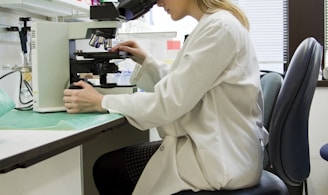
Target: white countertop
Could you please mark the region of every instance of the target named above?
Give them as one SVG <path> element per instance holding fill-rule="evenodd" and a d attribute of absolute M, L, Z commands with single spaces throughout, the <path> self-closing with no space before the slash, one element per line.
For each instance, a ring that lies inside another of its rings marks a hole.
<path fill-rule="evenodd" d="M 76 131 L 61 131 L 41 130 L 0 130 L 0 160 L 4 159 L 17 154 L 34 149 L 41 146 L 64 138 L 77 133 Z"/>

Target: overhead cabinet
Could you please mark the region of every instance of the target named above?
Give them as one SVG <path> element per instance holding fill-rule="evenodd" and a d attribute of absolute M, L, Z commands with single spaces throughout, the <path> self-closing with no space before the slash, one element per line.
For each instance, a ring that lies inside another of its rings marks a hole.
<path fill-rule="evenodd" d="M 63 16 L 80 15 L 88 15 L 89 13 L 89 8 L 90 6 L 86 3 L 82 1 L 72 0 L 0 0 L 0 7 L 3 7 L 15 10 L 38 14 L 39 15 L 51 17 Z"/>

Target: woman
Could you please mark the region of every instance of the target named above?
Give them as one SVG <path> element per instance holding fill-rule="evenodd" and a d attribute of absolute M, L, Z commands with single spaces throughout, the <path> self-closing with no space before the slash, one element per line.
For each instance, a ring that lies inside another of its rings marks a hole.
<path fill-rule="evenodd" d="M 246 188 L 258 184 L 261 174 L 263 148 L 261 144 L 262 136 L 262 101 L 259 70 L 255 53 L 248 34 L 248 21 L 244 13 L 229 0 L 158 0 L 158 6 L 163 7 L 173 20 L 180 20 L 186 16 L 190 16 L 198 20 L 198 24 L 186 40 L 175 61 L 169 68 L 156 62 L 151 56 L 147 54 L 133 41 L 123 42 L 112 48 L 112 51 L 124 51 L 133 54 L 132 59 L 139 64 L 135 69 L 132 78 L 138 86 L 146 91 L 129 95 L 101 95 L 85 82 L 74 83 L 84 89 L 78 91 L 70 90 L 64 90 L 64 100 L 68 113 L 91 112 L 97 111 L 102 112 L 121 113 L 126 117 L 130 124 L 142 130 L 156 127 L 163 141 L 132 146 L 108 153 L 98 159 L 94 167 L 94 179 L 100 194 L 128 194 L 143 195 L 166 195 L 185 190 L 206 190 Z"/>

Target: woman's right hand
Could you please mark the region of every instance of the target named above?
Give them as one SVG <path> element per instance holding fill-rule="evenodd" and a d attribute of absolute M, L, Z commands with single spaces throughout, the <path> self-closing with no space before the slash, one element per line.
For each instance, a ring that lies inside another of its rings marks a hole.
<path fill-rule="evenodd" d="M 123 51 L 131 54 L 133 56 L 130 58 L 136 62 L 141 65 L 144 61 L 147 55 L 145 51 L 141 49 L 139 45 L 134 41 L 132 40 L 128 40 L 130 41 L 127 41 L 120 43 L 116 45 L 109 50 L 112 52 Z"/>

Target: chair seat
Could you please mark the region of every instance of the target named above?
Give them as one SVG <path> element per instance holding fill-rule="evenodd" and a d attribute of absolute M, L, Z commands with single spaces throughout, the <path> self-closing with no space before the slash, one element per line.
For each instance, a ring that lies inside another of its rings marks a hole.
<path fill-rule="evenodd" d="M 280 179 L 275 175 L 267 171 L 263 170 L 261 178 L 259 185 L 249 188 L 238 190 L 228 191 L 224 190 L 218 191 L 198 191 L 200 192 L 185 191 L 174 194 L 177 195 L 289 195 L 288 190 L 286 186 L 281 179 Z"/>

